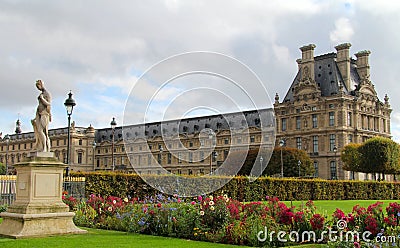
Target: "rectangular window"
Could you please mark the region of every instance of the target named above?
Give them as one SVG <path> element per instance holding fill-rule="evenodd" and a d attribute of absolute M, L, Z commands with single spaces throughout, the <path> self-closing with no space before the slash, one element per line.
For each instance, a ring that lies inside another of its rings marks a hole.
<path fill-rule="evenodd" d="M 314 166 L 315 172 L 314 173 L 314 177 L 318 177 L 318 173 L 319 175 L 318 170 L 318 162 L 316 161 L 314 161 Z"/>
<path fill-rule="evenodd" d="M 213 152 L 212 153 L 212 161 L 215 162 L 217 158 L 217 155 L 215 151 Z"/>
<path fill-rule="evenodd" d="M 228 157 L 229 151 L 230 150 L 224 150 L 224 160 Z"/>
<path fill-rule="evenodd" d="M 336 165 L 336 161 L 330 161 L 330 179 L 337 179 L 337 174 Z"/>
<path fill-rule="evenodd" d="M 97 158 L 96 165 L 97 168 L 100 167 L 100 160 L 98 159 Z"/>
<path fill-rule="evenodd" d="M 152 157 L 152 156 L 153 155 L 149 154 L 148 153 L 147 160 L 148 165 L 151 165 Z"/>
<path fill-rule="evenodd" d="M 352 112 L 348 112 L 347 118 L 347 122 L 348 126 L 350 126 L 351 128 L 352 124 Z"/>
<path fill-rule="evenodd" d="M 318 153 L 318 136 L 313 136 L 313 153 Z"/>
<path fill-rule="evenodd" d="M 254 143 L 255 141 L 255 136 L 250 136 L 250 143 Z"/>
<path fill-rule="evenodd" d="M 106 158 L 104 158 L 103 163 L 106 168 L 108 164 L 108 159 Z"/>
<path fill-rule="evenodd" d="M 200 162 L 204 162 L 204 152 L 202 151 L 200 151 Z"/>
<path fill-rule="evenodd" d="M 193 163 L 193 153 L 191 152 L 189 152 L 189 163 Z"/>
<path fill-rule="evenodd" d="M 329 112 L 329 126 L 334 126 L 335 124 L 335 113 L 333 112 Z"/>
<path fill-rule="evenodd" d="M 139 167 L 141 164 L 141 160 L 142 156 L 140 155 L 138 155 L 138 163 Z"/>
<path fill-rule="evenodd" d="M 287 119 L 286 118 L 282 118 L 281 121 L 281 131 L 286 131 L 287 127 Z"/>
<path fill-rule="evenodd" d="M 312 117 L 312 126 L 313 128 L 317 128 L 318 126 L 318 121 L 317 114 L 313 114 Z"/>
<path fill-rule="evenodd" d="M 162 155 L 161 154 L 157 154 L 157 158 L 158 164 L 160 164 L 161 166 L 162 162 Z"/>
<path fill-rule="evenodd" d="M 237 139 L 237 144 L 241 144 L 242 143 L 242 139 L 243 138 L 239 137 Z"/>
<path fill-rule="evenodd" d="M 301 117 L 300 116 L 296 116 L 296 129 L 299 130 L 301 129 Z"/>
<path fill-rule="evenodd" d="M 167 158 L 167 163 L 170 164 L 172 163 L 172 157 L 171 153 L 168 153 Z"/>
<path fill-rule="evenodd" d="M 80 152 L 78 152 L 77 156 L 78 154 L 78 164 L 82 164 L 82 153 Z"/>
<path fill-rule="evenodd" d="M 229 144 L 229 138 L 225 138 L 224 140 L 224 144 L 227 145 Z"/>
<path fill-rule="evenodd" d="M 182 162 L 181 159 L 182 161 L 182 156 L 180 152 L 178 152 L 178 163 L 182 163 Z"/>
<path fill-rule="evenodd" d="M 334 134 L 330 134 L 329 147 L 330 151 L 333 151 L 334 148 L 336 143 L 336 135 Z"/>
<path fill-rule="evenodd" d="M 296 140 L 296 145 L 297 149 L 301 150 L 302 148 L 302 138 L 301 137 L 297 137 Z"/>
<path fill-rule="evenodd" d="M 353 136 L 354 135 L 350 134 L 348 136 L 348 142 L 351 143 L 353 142 Z"/>

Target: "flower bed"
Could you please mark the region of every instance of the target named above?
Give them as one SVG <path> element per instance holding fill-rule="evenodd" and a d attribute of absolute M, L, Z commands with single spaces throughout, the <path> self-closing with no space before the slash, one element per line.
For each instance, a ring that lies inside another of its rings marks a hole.
<path fill-rule="evenodd" d="M 276 197 L 267 197 L 265 202 L 258 202 L 242 203 L 227 196 L 200 196 L 195 199 L 189 199 L 181 200 L 178 196 L 167 197 L 160 194 L 141 199 L 135 198 L 122 198 L 111 196 L 104 198 L 100 196 L 90 195 L 87 201 L 79 202 L 67 195 L 63 196 L 64 201 L 76 213 L 74 220 L 77 225 L 107 229 L 120 230 L 130 232 L 214 242 L 254 246 L 264 246 L 271 247 L 291 245 L 302 243 L 325 243 L 332 247 L 362 247 L 376 243 L 378 238 L 385 237 L 385 242 L 399 246 L 400 242 L 400 228 L 399 224 L 400 216 L 400 204 L 392 203 L 384 210 L 380 201 L 365 208 L 356 205 L 351 213 L 345 214 L 342 210 L 338 209 L 330 216 L 318 213 L 312 201 L 308 201 L 303 208 L 288 207 Z M 388 237 L 397 237 L 394 239 L 388 240 Z"/>

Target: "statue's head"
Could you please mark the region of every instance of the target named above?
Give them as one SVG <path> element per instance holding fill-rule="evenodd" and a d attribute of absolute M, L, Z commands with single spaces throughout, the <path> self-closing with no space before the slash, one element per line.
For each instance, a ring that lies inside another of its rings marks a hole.
<path fill-rule="evenodd" d="M 44 89 L 44 84 L 40 79 L 36 81 L 36 85 L 37 89 L 42 90 Z"/>

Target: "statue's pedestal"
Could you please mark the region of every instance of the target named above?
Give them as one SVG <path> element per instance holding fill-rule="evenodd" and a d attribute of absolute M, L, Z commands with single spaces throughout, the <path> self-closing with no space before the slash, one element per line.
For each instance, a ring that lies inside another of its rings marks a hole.
<path fill-rule="evenodd" d="M 14 165 L 17 171 L 16 200 L 12 205 L 8 207 L 8 211 L 0 214 L 4 221 L 0 225 L 0 235 L 13 238 L 22 238 L 63 234 L 84 233 L 87 231 L 77 228 L 73 222 L 74 213 L 69 211 L 69 207 L 63 203 L 62 198 L 63 171 L 66 166 L 62 163 L 57 161 L 51 153 L 39 153 L 31 154 L 26 161 Z"/>

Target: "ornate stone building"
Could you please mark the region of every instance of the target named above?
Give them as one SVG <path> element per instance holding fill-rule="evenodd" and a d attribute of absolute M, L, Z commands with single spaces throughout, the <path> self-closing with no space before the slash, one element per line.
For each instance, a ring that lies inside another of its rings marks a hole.
<path fill-rule="evenodd" d="M 70 131 L 71 137 L 70 162 L 70 169 L 77 171 L 93 171 L 94 168 L 93 163 L 93 145 L 95 133 L 95 129 L 91 126 L 87 128 L 79 127 L 75 127 L 75 123 L 72 123 Z M 8 147 L 6 139 L 2 139 L 0 143 L 0 163 L 6 164 L 6 158 L 8 158 L 7 163 L 10 172 L 14 171 L 12 165 L 21 161 L 29 155 L 33 148 L 35 141 L 34 132 L 21 133 L 19 120 L 17 123 L 16 134 L 9 135 Z M 49 134 L 51 142 L 51 150 L 55 155 L 59 161 L 66 162 L 67 148 L 67 128 L 58 128 L 49 130 Z"/>
<path fill-rule="evenodd" d="M 369 51 L 362 51 L 355 54 L 356 59 L 351 58 L 349 42 L 335 47 L 337 52 L 314 56 L 314 44 L 301 47 L 302 58 L 297 60 L 298 71 L 283 100 L 276 93 L 274 109 L 267 109 L 192 118 L 134 125 L 123 127 L 97 129 L 76 127 L 74 123 L 71 128 L 71 156 L 70 167 L 74 171 L 115 170 L 132 173 L 136 170 L 142 173 L 163 173 L 162 168 L 170 172 L 180 174 L 206 174 L 221 166 L 231 151 L 246 149 L 271 148 L 283 139 L 286 146 L 305 150 L 314 161 L 315 176 L 328 179 L 368 179 L 368 175 L 350 173 L 343 170 L 339 157 L 341 149 L 350 142 L 360 143 L 373 136 L 391 137 L 390 130 L 390 115 L 391 111 L 388 96 L 380 101 L 370 79 Z M 8 166 L 20 161 L 33 149 L 34 133 L 21 133 L 19 121 L 17 123 L 16 134 L 11 135 L 8 146 L 4 139 L 0 140 L 0 162 L 4 163 L 8 153 Z M 51 149 L 60 161 L 65 161 L 67 149 L 67 127 L 49 130 L 52 145 Z M 276 133 L 276 143 L 273 138 Z"/>
<path fill-rule="evenodd" d="M 274 127 L 274 116 L 272 108 L 263 110 L 199 117 L 126 126 L 123 130 L 120 126 L 113 131 L 111 128 L 97 130 L 96 135 L 96 151 L 95 170 L 121 170 L 131 172 L 136 170 L 140 173 L 152 173 L 158 174 L 163 173 L 159 165 L 169 172 L 177 174 L 187 174 L 191 175 L 206 174 L 216 170 L 226 159 L 230 151 L 245 149 L 273 149 L 275 132 Z M 112 154 L 113 141 L 114 139 L 114 154 Z M 114 155 L 114 167 L 112 161 Z"/>
<path fill-rule="evenodd" d="M 391 137 L 390 130 L 390 110 L 389 99 L 386 94 L 383 102 L 379 100 L 373 84 L 370 79 L 369 51 L 362 51 L 355 54 L 356 59 L 349 57 L 351 44 L 345 43 L 335 47 L 337 53 L 330 53 L 314 57 L 314 44 L 301 47 L 302 57 L 297 60 L 298 66 L 298 72 L 283 100 L 276 94 L 274 107 L 277 123 L 277 141 L 284 140 L 287 146 L 305 150 L 313 158 L 316 171 L 316 176 L 329 179 L 365 179 L 365 174 L 360 175 L 343 171 L 339 156 L 341 149 L 349 143 L 361 143 L 373 136 Z"/>

